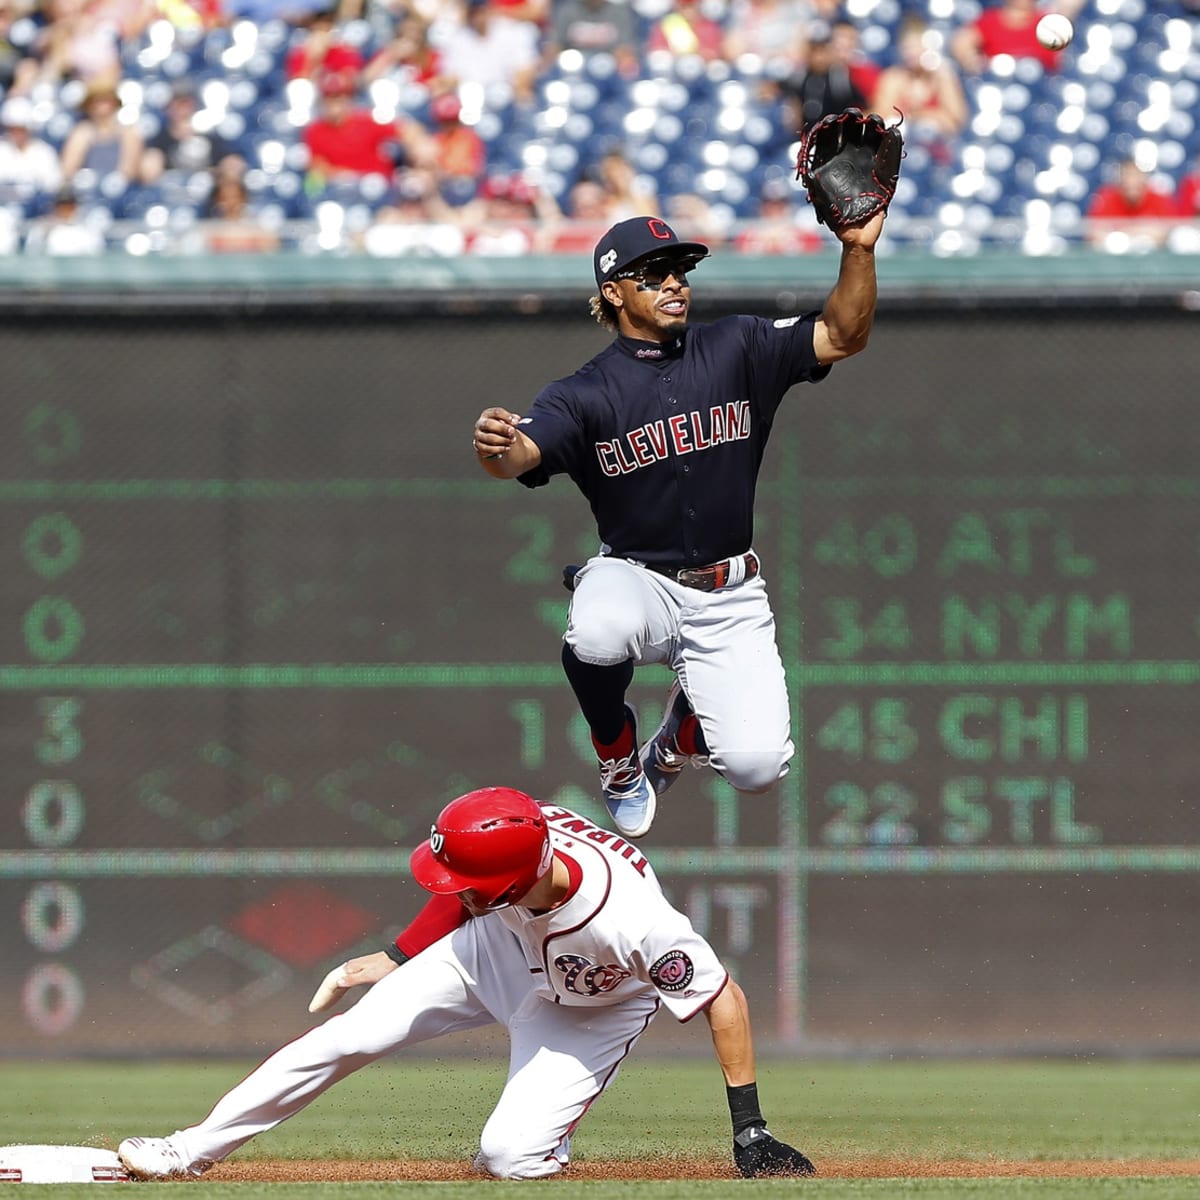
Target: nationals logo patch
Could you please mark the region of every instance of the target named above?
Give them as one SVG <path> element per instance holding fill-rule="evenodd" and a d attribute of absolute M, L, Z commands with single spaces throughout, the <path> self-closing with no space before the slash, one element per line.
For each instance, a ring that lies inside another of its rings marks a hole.
<path fill-rule="evenodd" d="M 649 971 L 650 980 L 661 990 L 667 992 L 679 992 L 691 982 L 694 974 L 694 966 L 688 955 L 681 950 L 671 950 L 654 962 Z"/>

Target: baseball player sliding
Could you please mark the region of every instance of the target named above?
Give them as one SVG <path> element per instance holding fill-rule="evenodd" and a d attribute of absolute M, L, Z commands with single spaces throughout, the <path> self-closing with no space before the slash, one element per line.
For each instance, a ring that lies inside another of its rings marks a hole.
<path fill-rule="evenodd" d="M 572 478 L 592 507 L 603 546 L 573 577 L 573 593 L 562 653 L 564 670 L 592 733 L 606 805 L 619 832 L 637 838 L 651 829 L 658 798 L 677 780 L 684 765 L 711 765 L 740 793 L 765 793 L 786 773 L 793 751 L 786 684 L 760 557 L 752 547 L 755 487 L 768 437 L 783 396 L 796 383 L 822 381 L 835 363 L 865 348 L 876 308 L 874 252 L 886 211 L 834 230 L 842 245 L 840 272 L 821 312 L 778 319 L 739 316 L 689 327 L 690 273 L 709 252 L 702 243 L 681 241 L 662 219 L 643 215 L 616 224 L 595 245 L 593 314 L 617 339 L 572 375 L 544 386 L 523 417 L 502 407 L 487 407 L 475 422 L 473 447 L 487 473 L 537 488 L 563 472 Z M 666 662 L 676 675 L 658 731 L 640 747 L 635 714 L 625 698 L 637 665 Z"/>
<path fill-rule="evenodd" d="M 567 1165 L 571 1135 L 587 1110 L 614 1080 L 624 1059 L 662 1006 L 683 1022 L 703 1012 L 724 1077 L 732 1121 L 734 1166 L 742 1176 L 815 1174 L 808 1157 L 771 1136 L 759 1108 L 750 1021 L 745 997 L 705 940 L 665 898 L 648 861 L 629 841 L 561 807 L 543 806 L 513 788 L 485 788 L 459 797 L 444 808 L 411 859 L 413 877 L 434 896 L 391 947 L 334 968 L 314 994 L 309 1011 L 330 1009 L 352 986 L 373 984 L 356 1004 L 283 1047 L 220 1099 L 205 1120 L 162 1138 L 130 1137 L 117 1148 L 121 1161 L 137 1179 L 195 1178 L 253 1137 L 299 1112 L 338 1080 L 393 1051 L 456 1031 L 499 1022 L 509 1029 L 510 1059 L 507 1083 L 482 1132 L 475 1166 L 497 1178 L 529 1179 L 556 1175 Z"/>

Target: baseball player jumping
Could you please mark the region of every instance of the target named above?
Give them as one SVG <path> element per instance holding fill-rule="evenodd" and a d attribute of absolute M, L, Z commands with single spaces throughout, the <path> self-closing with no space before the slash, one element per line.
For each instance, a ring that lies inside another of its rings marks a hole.
<path fill-rule="evenodd" d="M 745 997 L 706 942 L 665 898 L 647 859 L 624 838 L 560 807 L 544 806 L 510 788 L 485 788 L 460 797 L 445 807 L 410 861 L 414 879 L 434 896 L 393 946 L 335 967 L 314 994 L 309 1011 L 325 1011 L 357 984 L 373 984 L 358 1003 L 283 1047 L 220 1099 L 204 1120 L 164 1138 L 131 1137 L 121 1142 L 117 1154 L 136 1179 L 195 1178 L 252 1138 L 299 1112 L 338 1080 L 391 1052 L 456 1031 L 502 1022 L 510 1034 L 510 1059 L 507 1083 L 481 1134 L 475 1166 L 497 1178 L 528 1179 L 556 1175 L 567 1165 L 571 1135 L 590 1106 L 613 1081 L 626 1056 L 662 1006 L 683 1022 L 703 1012 L 724 1077 L 732 1122 L 734 1167 L 743 1176 L 815 1174 L 809 1158 L 769 1133 L 759 1108 L 750 1021 Z"/>
<path fill-rule="evenodd" d="M 886 212 L 835 230 L 842 245 L 840 274 L 821 312 L 773 320 L 744 315 L 689 327 L 690 273 L 709 252 L 704 244 L 680 241 L 665 221 L 648 215 L 621 221 L 595 246 L 593 314 L 618 337 L 574 374 L 544 386 L 523 417 L 499 406 L 486 408 L 475 422 L 473 447 L 487 473 L 535 488 L 566 472 L 587 498 L 596 520 L 602 548 L 577 572 L 561 658 L 596 748 L 605 802 L 619 832 L 634 839 L 651 829 L 658 797 L 678 779 L 683 766 L 711 764 L 740 793 L 765 793 L 786 773 L 793 752 L 785 677 L 759 555 L 753 549 L 753 512 L 757 477 L 776 411 L 793 384 L 823 380 L 833 364 L 865 349 L 878 296 L 873 254 Z M 668 663 L 676 675 L 658 731 L 640 748 L 635 714 L 625 699 L 636 665 Z"/>

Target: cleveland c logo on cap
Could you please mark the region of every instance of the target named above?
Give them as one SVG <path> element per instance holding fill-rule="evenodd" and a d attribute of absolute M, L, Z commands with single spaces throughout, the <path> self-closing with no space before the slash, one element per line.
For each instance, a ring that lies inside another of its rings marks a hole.
<path fill-rule="evenodd" d="M 661 219 L 655 218 L 648 219 L 647 225 L 650 232 L 655 238 L 662 240 L 671 240 L 674 236 L 670 228 Z"/>

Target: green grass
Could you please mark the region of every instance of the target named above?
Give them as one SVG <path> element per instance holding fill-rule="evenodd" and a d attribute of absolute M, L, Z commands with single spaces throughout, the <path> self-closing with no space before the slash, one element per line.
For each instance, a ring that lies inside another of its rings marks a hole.
<path fill-rule="evenodd" d="M 1085 1160 L 1200 1159 L 1200 1068 L 1193 1062 L 815 1062 L 765 1062 L 760 1068 L 760 1093 L 773 1130 L 821 1160 L 906 1156 L 936 1159 Z M 424 1158 L 466 1161 L 504 1079 L 501 1061 L 408 1059 L 372 1067 L 337 1086 L 298 1117 L 245 1146 L 235 1158 Z M 0 1143 L 84 1143 L 111 1147 L 130 1133 L 162 1134 L 198 1119 L 251 1064 L 214 1062 L 6 1063 L 0 1075 Z M 480 1189 L 503 1187 L 509 1200 L 556 1186 L 586 1193 L 580 1200 L 605 1200 L 637 1190 L 640 1200 L 725 1200 L 746 1191 L 792 1196 L 799 1186 L 821 1197 L 1037 1197 L 1041 1200 L 1152 1196 L 1157 1200 L 1200 1196 L 1200 1178 L 1107 1177 L 1079 1179 L 820 1179 L 809 1182 L 740 1181 L 480 1183 L 267 1184 L 203 1182 L 205 1200 L 325 1200 L 363 1200 L 404 1189 L 404 1200 L 480 1200 Z M 588 1116 L 573 1142 L 576 1160 L 728 1153 L 728 1122 L 715 1063 L 635 1059 Z M 74 1195 L 78 1188 L 44 1185 L 37 1198 Z M 0 1185 L 5 1200 L 16 1185 Z"/>

